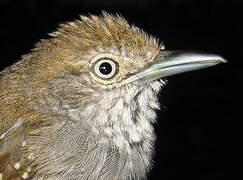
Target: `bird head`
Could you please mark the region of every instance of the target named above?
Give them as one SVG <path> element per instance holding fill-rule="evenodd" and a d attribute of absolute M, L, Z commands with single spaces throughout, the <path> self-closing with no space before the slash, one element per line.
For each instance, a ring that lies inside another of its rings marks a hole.
<path fill-rule="evenodd" d="M 222 57 L 216 55 L 193 53 L 188 53 L 180 51 L 166 51 L 164 45 L 158 42 L 160 41 L 133 25 L 129 25 L 125 19 L 118 15 L 114 16 L 103 11 L 103 16 L 81 16 L 81 20 L 77 20 L 72 22 L 60 25 L 58 31 L 51 33 L 52 38 L 46 40 L 42 40 L 31 53 L 24 56 L 22 61 L 28 63 L 28 68 L 25 68 L 29 73 L 32 82 L 31 87 L 38 89 L 39 93 L 34 93 L 39 97 L 47 97 L 49 92 L 53 92 L 51 96 L 58 96 L 60 101 L 63 96 L 63 102 L 66 100 L 74 103 L 90 101 L 90 99 L 100 99 L 101 97 L 98 91 L 107 92 L 114 92 L 114 89 L 122 89 L 125 87 L 138 86 L 136 87 L 146 86 L 159 79 L 176 74 L 212 66 L 225 61 Z"/>

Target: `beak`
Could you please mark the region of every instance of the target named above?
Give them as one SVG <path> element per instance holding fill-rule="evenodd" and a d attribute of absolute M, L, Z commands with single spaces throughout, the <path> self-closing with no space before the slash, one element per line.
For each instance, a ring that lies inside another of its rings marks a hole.
<path fill-rule="evenodd" d="M 227 61 L 222 57 L 217 55 L 202 53 L 189 52 L 177 51 L 172 51 L 160 50 L 160 51 L 152 65 L 143 71 L 127 79 L 130 83 L 136 81 L 142 83 L 150 82 L 154 80 L 174 75 L 186 72 L 192 71 L 209 67 L 216 65 L 220 63 L 226 63 Z"/>

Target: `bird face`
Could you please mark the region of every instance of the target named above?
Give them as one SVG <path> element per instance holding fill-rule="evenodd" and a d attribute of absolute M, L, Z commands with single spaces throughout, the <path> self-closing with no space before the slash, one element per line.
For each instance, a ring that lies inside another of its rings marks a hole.
<path fill-rule="evenodd" d="M 159 109 L 157 95 L 164 84 L 163 80 L 157 80 L 168 76 L 211 66 L 225 61 L 221 56 L 195 53 L 187 53 L 180 51 L 166 51 L 163 45 L 156 39 L 135 26 L 130 25 L 121 17 L 103 13 L 103 16 L 81 16 L 82 19 L 61 25 L 58 31 L 51 33 L 52 38 L 42 41 L 28 54 L 15 64 L 0 73 L 0 161 L 5 166 L 0 168 L 0 177 L 12 177 L 22 173 L 22 178 L 45 179 L 132 179 L 139 179 L 144 178 L 151 166 L 155 136 L 152 125 L 155 121 L 156 115 L 154 110 Z"/>
<path fill-rule="evenodd" d="M 159 43 L 157 39 L 149 35 L 140 29 L 127 23 L 124 18 L 117 16 L 113 16 L 107 13 L 103 13 L 103 17 L 95 16 L 86 17 L 81 15 L 81 21 L 75 21 L 70 23 L 62 24 L 58 31 L 50 34 L 53 38 L 38 43 L 36 48 L 31 54 L 26 56 L 27 59 L 32 59 L 34 68 L 39 70 L 31 70 L 31 79 L 36 82 L 38 88 L 48 88 L 56 91 L 56 87 L 62 87 L 62 92 L 58 93 L 54 91 L 53 95 L 57 94 L 61 97 L 67 95 L 64 99 L 74 99 L 78 100 L 77 96 L 83 94 L 82 101 L 93 94 L 94 99 L 97 98 L 93 92 L 94 89 L 101 91 L 105 91 L 133 85 L 139 86 L 143 86 L 158 79 L 184 72 L 198 69 L 214 65 L 224 61 L 220 56 L 195 53 L 188 53 L 176 51 L 165 51 L 163 45 Z M 47 96 L 50 92 L 43 91 L 43 96 Z M 62 85 L 69 83 L 70 85 L 65 87 Z M 71 96 L 75 94 L 76 98 Z M 83 92 L 79 92 L 81 88 Z M 72 89 L 72 92 L 67 93 Z M 68 87 L 70 89 L 65 91 Z"/>
<path fill-rule="evenodd" d="M 134 82 L 138 80 L 141 82 L 144 80 L 150 82 L 154 80 L 180 73 L 194 70 L 211 66 L 225 61 L 222 57 L 214 55 L 194 53 L 188 53 L 177 51 L 165 51 L 163 45 L 155 38 L 149 35 L 137 27 L 129 25 L 122 17 L 117 16 L 113 16 L 107 13 L 103 13 L 104 17 L 94 16 L 89 17 L 81 16 L 81 21 L 77 21 L 61 25 L 58 31 L 50 34 L 55 38 L 47 40 L 43 40 L 43 42 L 38 44 L 36 49 L 38 58 L 43 50 L 47 57 L 32 59 L 41 59 L 40 62 L 45 64 L 50 70 L 54 64 L 53 71 L 61 70 L 70 73 L 70 71 L 75 74 L 82 74 L 81 78 L 88 77 L 89 85 L 92 80 L 94 86 L 104 89 L 110 89 Z M 48 48 L 49 56 L 45 53 Z M 63 73 L 58 72 L 59 76 Z"/>

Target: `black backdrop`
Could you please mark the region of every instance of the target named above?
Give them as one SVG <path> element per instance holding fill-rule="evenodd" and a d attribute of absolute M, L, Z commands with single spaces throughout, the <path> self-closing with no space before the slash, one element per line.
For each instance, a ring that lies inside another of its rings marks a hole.
<path fill-rule="evenodd" d="M 27 53 L 39 39 L 48 37 L 47 33 L 55 30 L 59 23 L 78 18 L 78 14 L 100 14 L 102 9 L 111 12 L 119 12 L 130 22 L 161 39 L 168 49 L 199 50 L 219 54 L 227 59 L 229 63 L 206 69 L 175 76 L 168 78 L 169 83 L 162 91 L 160 97 L 162 110 L 158 112 L 159 118 L 155 127 L 158 135 L 156 146 L 156 155 L 154 159 L 154 167 L 148 179 L 176 179 L 180 178 L 195 179 L 206 179 L 218 177 L 230 178 L 237 175 L 242 177 L 241 148 L 242 141 L 241 124 L 242 116 L 238 116 L 241 109 L 239 88 L 242 81 L 242 42 L 240 38 L 242 31 L 242 1 L 232 0 L 147 0 L 102 0 L 54 0 L 50 1 L 40 0 L 0 0 L 0 70 L 19 59 L 21 55 Z"/>

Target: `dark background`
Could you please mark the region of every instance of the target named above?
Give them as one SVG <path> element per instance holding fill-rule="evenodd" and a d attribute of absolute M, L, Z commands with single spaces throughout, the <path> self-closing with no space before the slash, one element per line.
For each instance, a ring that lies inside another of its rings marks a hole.
<path fill-rule="evenodd" d="M 241 108 L 240 92 L 239 88 L 242 82 L 242 40 L 240 40 L 242 32 L 242 1 L 237 0 L 145 0 L 53 0 L 0 0 L 0 70 L 19 59 L 21 55 L 27 53 L 39 39 L 48 37 L 47 33 L 54 31 L 60 23 L 76 19 L 82 14 L 100 14 L 102 9 L 111 12 L 119 12 L 130 22 L 159 38 L 163 41 L 168 49 L 196 50 L 219 54 L 227 59 L 228 63 L 202 70 L 179 75 L 168 78 L 169 84 L 161 91 L 160 100 L 162 105 L 156 129 L 158 135 L 154 167 L 148 179 L 176 179 L 180 178 L 193 179 L 209 179 L 217 177 L 224 177 L 221 179 L 230 179 L 234 176 L 242 176 L 242 161 L 241 157 L 242 151 L 242 128 L 241 124 L 242 116 L 240 116 Z"/>

